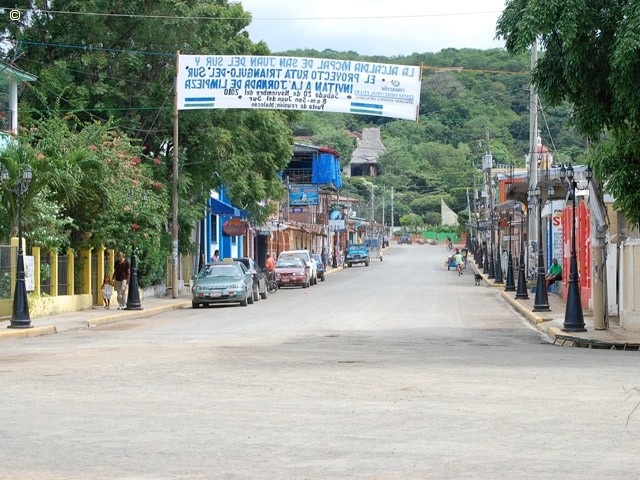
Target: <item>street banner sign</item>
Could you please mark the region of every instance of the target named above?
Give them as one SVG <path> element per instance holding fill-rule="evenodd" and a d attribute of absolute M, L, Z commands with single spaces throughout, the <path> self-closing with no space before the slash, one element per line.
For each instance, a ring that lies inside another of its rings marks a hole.
<path fill-rule="evenodd" d="M 178 55 L 177 102 L 179 110 L 232 108 L 338 112 L 371 115 L 416 120 L 420 101 L 421 67 L 417 66 L 372 63 L 363 61 L 291 57 L 263 56 L 188 55 Z"/>

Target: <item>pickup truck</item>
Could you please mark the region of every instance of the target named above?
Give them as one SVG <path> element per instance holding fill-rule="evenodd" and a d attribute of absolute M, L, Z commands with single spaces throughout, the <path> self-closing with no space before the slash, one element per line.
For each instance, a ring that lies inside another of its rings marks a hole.
<path fill-rule="evenodd" d="M 368 249 L 365 244 L 351 244 L 347 246 L 344 262 L 345 266 L 351 267 L 351 266 L 356 264 L 363 263 L 368 267 L 370 262 L 370 258 Z"/>

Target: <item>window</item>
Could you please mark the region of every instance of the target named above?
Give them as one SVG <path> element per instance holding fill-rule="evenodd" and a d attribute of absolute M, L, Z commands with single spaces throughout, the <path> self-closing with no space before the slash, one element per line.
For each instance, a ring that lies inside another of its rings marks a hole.
<path fill-rule="evenodd" d="M 211 227 L 210 235 L 210 239 L 211 243 L 217 243 L 218 239 L 218 216 L 211 213 L 210 218 L 211 218 L 210 223 L 210 229 Z"/>

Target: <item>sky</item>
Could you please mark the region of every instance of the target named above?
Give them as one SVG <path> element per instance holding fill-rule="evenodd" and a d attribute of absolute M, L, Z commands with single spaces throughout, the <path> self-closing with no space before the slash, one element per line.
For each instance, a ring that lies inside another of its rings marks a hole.
<path fill-rule="evenodd" d="M 305 49 L 351 51 L 364 55 L 398 56 L 429 52 L 435 53 L 447 48 L 469 48 L 486 49 L 503 47 L 505 42 L 494 39 L 497 19 L 504 8 L 505 0 L 450 0 L 446 1 L 422 0 L 238 0 L 253 16 L 252 24 L 247 29 L 253 42 L 264 40 L 274 53 L 292 49 Z"/>

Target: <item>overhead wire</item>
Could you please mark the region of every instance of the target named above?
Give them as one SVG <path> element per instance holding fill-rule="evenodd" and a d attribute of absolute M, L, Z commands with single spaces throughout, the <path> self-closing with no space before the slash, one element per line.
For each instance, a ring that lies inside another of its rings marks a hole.
<path fill-rule="evenodd" d="M 154 15 L 140 14 L 105 13 L 101 12 L 84 12 L 60 10 L 40 10 L 44 14 L 62 14 L 77 15 L 100 16 L 127 18 L 160 19 L 177 20 L 214 20 L 218 21 L 233 20 L 274 21 L 324 21 L 347 20 L 380 20 L 430 18 L 435 18 L 457 16 L 484 15 L 500 13 L 500 11 L 489 11 L 467 12 L 397 15 L 352 16 L 310 17 L 255 17 L 248 12 L 251 16 L 250 18 L 244 17 L 235 17 L 223 16 L 219 17 L 205 16 Z M 11 8 L 10 10 L 14 10 L 26 13 L 34 9 Z"/>

